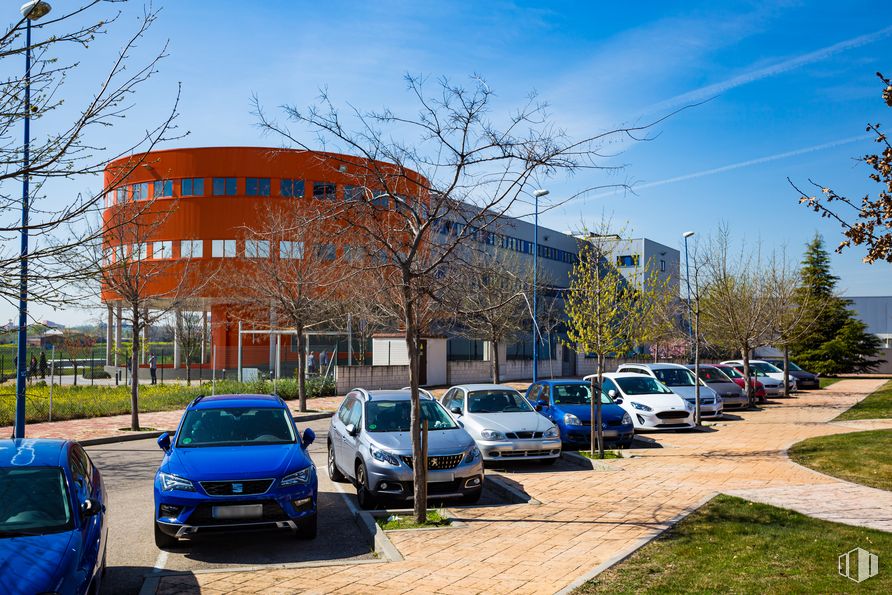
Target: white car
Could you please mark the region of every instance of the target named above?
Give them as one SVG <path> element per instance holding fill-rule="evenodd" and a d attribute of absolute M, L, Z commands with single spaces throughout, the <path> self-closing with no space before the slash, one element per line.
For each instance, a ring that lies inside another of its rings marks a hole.
<path fill-rule="evenodd" d="M 765 383 L 759 376 L 763 376 L 778 381 L 777 386 L 777 392 L 773 395 L 772 392 L 766 384 L 765 388 L 767 396 L 774 396 L 783 394 L 783 370 L 764 360 L 749 360 L 749 368 L 756 373 L 760 382 Z M 790 392 L 796 392 L 798 389 L 796 378 L 791 375 L 789 377 L 789 388 Z M 743 360 L 730 360 L 721 363 L 728 365 L 734 366 L 742 371 Z"/>
<path fill-rule="evenodd" d="M 694 374 L 686 367 L 678 364 L 668 363 L 637 363 L 635 364 L 624 364 L 617 367 L 617 372 L 639 373 L 654 377 L 692 405 L 696 406 L 696 388 Z M 700 379 L 700 401 L 702 417 L 721 417 L 723 413 L 723 399 Z"/>
<path fill-rule="evenodd" d="M 485 461 L 520 460 L 540 460 L 546 463 L 552 463 L 559 458 L 561 451 L 561 441 L 558 429 L 555 424 L 536 411 L 519 392 L 509 387 L 495 384 L 458 385 L 449 389 L 440 400 L 443 405 L 474 439 Z"/>
<path fill-rule="evenodd" d="M 695 428 L 694 407 L 655 378 L 637 373 L 617 373 L 603 373 L 602 390 L 609 396 L 632 417 L 635 431 L 658 431 Z M 592 380 L 590 375 L 586 380 Z"/>

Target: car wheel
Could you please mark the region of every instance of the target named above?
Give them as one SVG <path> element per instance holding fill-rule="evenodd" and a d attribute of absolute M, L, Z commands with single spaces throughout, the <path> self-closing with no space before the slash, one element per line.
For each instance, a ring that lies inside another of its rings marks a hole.
<path fill-rule="evenodd" d="M 154 521 L 154 533 L 155 543 L 158 548 L 164 550 L 174 547 L 179 540 L 175 537 L 169 536 L 161 530 L 158 523 Z"/>
<path fill-rule="evenodd" d="M 307 539 L 305 540 L 314 539 L 317 535 L 317 515 L 315 514 L 298 522 L 298 527 L 295 535 L 299 539 Z"/>
<path fill-rule="evenodd" d="M 363 463 L 359 461 L 356 468 L 356 480 L 357 498 L 360 508 L 367 510 L 374 509 L 377 503 L 375 498 L 368 487 L 368 481 L 366 469 Z"/>
<path fill-rule="evenodd" d="M 328 473 L 331 480 L 335 482 L 344 482 L 346 478 L 343 473 L 341 473 L 336 464 L 334 449 L 333 445 L 329 443 L 328 448 Z"/>

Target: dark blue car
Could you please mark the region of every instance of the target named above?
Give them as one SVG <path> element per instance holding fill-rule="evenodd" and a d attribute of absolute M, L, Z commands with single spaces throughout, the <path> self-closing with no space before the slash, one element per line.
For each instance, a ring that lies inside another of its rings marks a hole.
<path fill-rule="evenodd" d="M 72 441 L 40 439 L 0 440 L 0 593 L 46 593 L 73 594 L 98 593 L 105 566 L 107 531 L 105 508 L 105 492 L 101 475 L 80 445 Z"/>
<path fill-rule="evenodd" d="M 590 447 L 591 413 L 591 390 L 589 382 L 581 380 L 542 380 L 529 386 L 526 396 L 530 403 L 541 408 L 541 413 L 557 425 L 564 446 L 571 448 Z M 621 447 L 630 446 L 634 436 L 633 422 L 626 412 L 609 397 L 602 393 L 602 425 L 605 442 L 609 442 Z"/>
<path fill-rule="evenodd" d="M 315 468 L 305 449 L 316 439 L 312 429 L 305 429 L 301 438 L 285 401 L 274 395 L 218 395 L 197 398 L 187 407 L 175 436 L 164 434 L 157 440 L 165 454 L 154 482 L 155 520 L 155 541 L 159 548 L 171 548 L 179 539 L 210 532 L 269 529 L 286 529 L 303 538 L 313 538 L 316 534 L 317 477 Z"/>

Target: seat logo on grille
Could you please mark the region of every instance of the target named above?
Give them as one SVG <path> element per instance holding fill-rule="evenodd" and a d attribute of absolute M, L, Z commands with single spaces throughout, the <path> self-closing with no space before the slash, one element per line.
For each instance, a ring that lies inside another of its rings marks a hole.
<path fill-rule="evenodd" d="M 232 486 L 232 492 L 235 494 L 239 494 L 243 493 L 243 484 L 241 483 L 233 483 Z"/>

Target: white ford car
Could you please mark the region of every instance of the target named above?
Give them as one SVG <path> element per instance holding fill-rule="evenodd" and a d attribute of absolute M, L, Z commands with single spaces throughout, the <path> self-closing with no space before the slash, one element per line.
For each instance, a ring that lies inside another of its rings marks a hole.
<path fill-rule="evenodd" d="M 652 376 L 647 376 L 637 373 L 617 373 L 603 373 L 602 391 L 609 396 L 632 417 L 635 431 L 658 431 L 695 428 L 694 407 Z M 585 380 L 591 380 L 591 375 Z"/>
<path fill-rule="evenodd" d="M 552 463 L 559 458 L 561 451 L 561 441 L 558 429 L 551 421 L 536 411 L 519 392 L 509 387 L 495 384 L 458 385 L 449 389 L 440 400 L 443 405 L 474 439 L 485 461 L 522 460 L 540 460 L 545 463 Z"/>
<path fill-rule="evenodd" d="M 766 383 L 762 378 L 758 378 L 758 376 L 763 376 L 777 381 L 777 395 L 783 394 L 783 370 L 763 360 L 749 360 L 749 364 L 750 368 L 757 376 L 757 379 L 765 385 L 766 393 L 770 396 L 776 396 L 771 394 L 771 388 L 776 388 L 773 386 L 769 387 L 769 384 L 773 385 L 775 383 Z M 721 363 L 733 366 L 742 372 L 743 360 L 730 360 Z M 795 376 L 789 375 L 789 388 L 790 392 L 796 392 L 798 388 L 797 382 Z"/>

